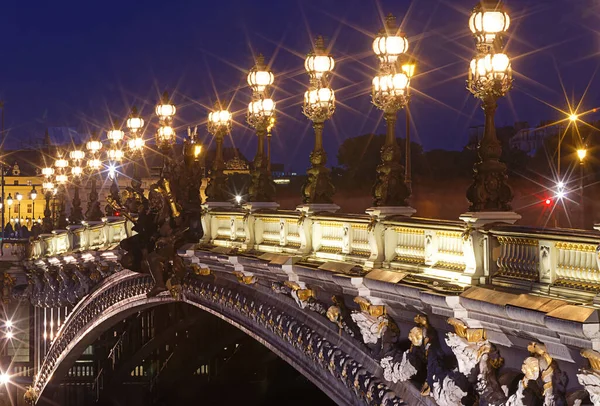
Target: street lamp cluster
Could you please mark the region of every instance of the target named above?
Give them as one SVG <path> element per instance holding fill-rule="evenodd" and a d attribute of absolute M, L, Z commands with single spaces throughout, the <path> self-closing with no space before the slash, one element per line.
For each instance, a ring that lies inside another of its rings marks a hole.
<path fill-rule="evenodd" d="M 509 211 L 512 192 L 506 181 L 506 166 L 500 162 L 501 147 L 495 133 L 494 117 L 498 99 L 506 94 L 512 86 L 512 71 L 509 57 L 504 51 L 503 36 L 510 25 L 509 17 L 496 0 L 481 0 L 474 9 L 468 23 L 476 42 L 476 53 L 469 66 L 467 88 L 476 97 L 481 100 L 485 115 L 485 132 L 478 149 L 480 161 L 475 164 L 474 181 L 467 193 L 471 212 L 490 211 Z M 408 58 L 409 41 L 396 23 L 395 16 L 389 15 L 373 42 L 372 50 L 379 61 L 378 72 L 373 79 L 371 96 L 373 104 L 383 112 L 387 130 L 373 193 L 375 214 L 412 214 L 415 210 L 407 206 L 410 195 L 410 119 L 408 107 L 412 80 L 415 73 L 415 64 Z M 303 113 L 313 124 L 315 139 L 306 181 L 302 188 L 303 203 L 326 210 L 328 205 L 333 207 L 334 187 L 331 182 L 323 140 L 324 123 L 335 113 L 336 98 L 330 82 L 335 62 L 320 35 L 303 63 L 310 80 L 303 100 Z M 272 97 L 272 87 L 276 77 L 259 54 L 247 76 L 247 82 L 252 91 L 252 98 L 247 109 L 246 120 L 255 130 L 258 140 L 257 150 L 252 169 L 252 180 L 249 192 L 250 206 L 275 207 L 274 198 L 275 191 L 270 171 L 270 135 L 275 122 L 276 104 Z M 97 200 L 94 174 L 106 165 L 99 155 L 103 145 L 98 139 L 92 139 L 86 144 L 87 153 L 71 150 L 71 173 L 65 172 L 69 162 L 60 156 L 53 168 L 45 168 L 44 190 L 47 196 L 58 189 L 59 196 L 69 180 L 76 186 L 76 198 L 79 179 L 86 171 L 92 178 L 91 202 Z M 216 154 L 206 191 L 208 206 L 228 205 L 233 198 L 228 189 L 223 154 L 224 137 L 232 130 L 232 115 L 227 108 L 227 103 L 221 100 L 208 115 L 207 129 L 215 138 Z M 128 149 L 128 157 L 133 161 L 143 153 L 145 142 L 143 135 L 144 121 L 134 107 L 126 123 L 128 135 L 117 126 L 106 133 L 110 146 L 106 155 L 113 178 L 114 200 L 118 199 L 115 166 L 125 157 L 124 146 Z M 176 141 L 173 119 L 177 109 L 165 92 L 155 111 L 160 123 L 155 136 L 157 145 L 165 154 Z M 401 149 L 396 140 L 395 130 L 398 112 L 405 108 L 407 125 L 405 167 L 401 164 Z M 142 192 L 138 166 L 134 161 L 132 186 L 136 191 Z M 79 221 L 78 206 L 74 203 L 75 215 L 71 215 L 72 220 Z M 198 144 L 193 153 L 196 159 L 202 149 Z M 164 163 L 163 170 L 171 171 L 171 166 Z M 265 160 L 265 137 L 267 141 L 267 157 Z M 92 217 L 89 206 L 86 218 Z M 81 164 L 87 158 L 87 167 Z"/>
<path fill-rule="evenodd" d="M 127 134 L 119 127 L 119 121 L 113 121 L 113 128 L 106 132 L 107 145 L 101 141 L 97 134 L 92 134 L 91 138 L 85 145 L 85 150 L 75 148 L 67 153 L 59 151 L 53 164 L 43 168 L 41 172 L 44 177 L 43 190 L 46 200 L 46 206 L 44 214 L 44 230 L 49 231 L 56 227 L 65 228 L 68 222 L 76 224 L 85 219 L 89 221 L 99 221 L 103 216 L 98 199 L 97 180 L 99 173 L 106 172 L 111 182 L 110 193 L 113 200 L 120 206 L 120 193 L 117 181 L 118 169 L 125 158 L 125 150 L 127 150 L 130 162 L 133 167 L 131 185 L 135 192 L 142 193 L 142 182 L 137 160 L 143 153 L 146 142 L 143 136 L 144 121 L 134 106 L 126 122 Z M 159 123 L 156 135 L 156 144 L 163 152 L 176 142 L 176 133 L 172 126 L 176 108 L 170 101 L 169 96 L 165 92 L 155 110 Z M 83 176 L 87 176 L 91 184 L 91 188 L 88 199 L 88 207 L 84 217 L 82 210 L 79 190 Z M 74 195 L 68 221 L 65 212 L 65 194 L 67 185 L 73 186 Z M 50 210 L 50 200 L 54 197 L 58 198 L 57 217 Z M 117 215 L 113 203 L 106 206 L 106 215 Z"/>

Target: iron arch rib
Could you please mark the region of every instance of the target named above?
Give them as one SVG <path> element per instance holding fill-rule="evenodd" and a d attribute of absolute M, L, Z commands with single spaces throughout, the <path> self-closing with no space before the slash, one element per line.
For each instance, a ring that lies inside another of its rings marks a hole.
<path fill-rule="evenodd" d="M 263 344 L 303 374 L 338 404 L 357 405 L 401 405 L 405 404 L 383 381 L 370 371 L 380 371 L 377 365 L 360 347 L 334 329 L 317 315 L 305 312 L 258 286 L 250 287 L 225 280 L 199 276 L 189 273 L 182 286 L 182 296 L 181 300 L 213 314 L 237 327 Z M 54 378 L 60 379 L 84 350 L 104 331 L 133 313 L 153 306 L 176 301 L 172 296 L 145 297 L 153 284 L 150 277 L 127 271 L 122 271 L 108 278 L 76 307 L 59 332 L 45 359 L 33 386 L 38 401 L 49 394 L 49 382 Z"/>

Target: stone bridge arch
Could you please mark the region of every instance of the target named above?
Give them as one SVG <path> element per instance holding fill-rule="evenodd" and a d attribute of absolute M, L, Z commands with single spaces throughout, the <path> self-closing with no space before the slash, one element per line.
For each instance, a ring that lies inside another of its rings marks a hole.
<path fill-rule="evenodd" d="M 123 270 L 108 277 L 77 305 L 60 330 L 41 367 L 33 386 L 37 404 L 42 404 L 50 389 L 49 384 L 53 379 L 61 379 L 87 346 L 91 345 L 104 331 L 134 313 L 158 305 L 180 301 L 190 304 L 219 317 L 243 331 L 264 345 L 299 371 L 338 404 L 359 405 L 367 404 L 388 405 L 398 405 L 405 404 L 381 377 L 382 372 L 377 361 L 370 356 L 360 339 L 352 340 L 338 330 L 337 326 L 315 312 L 305 312 L 288 296 L 273 294 L 272 290 L 263 286 L 238 283 L 211 275 L 201 276 L 190 272 L 183 282 L 177 298 L 169 294 L 164 294 L 151 298 L 145 297 L 153 284 L 151 277 Z M 421 404 L 422 400 L 416 390 L 409 384 L 402 392 L 415 395 L 413 399 L 406 399 L 409 404 Z"/>

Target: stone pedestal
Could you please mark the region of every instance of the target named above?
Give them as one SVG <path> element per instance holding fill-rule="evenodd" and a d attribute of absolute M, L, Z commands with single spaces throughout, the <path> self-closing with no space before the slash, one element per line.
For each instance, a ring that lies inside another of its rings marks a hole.
<path fill-rule="evenodd" d="M 464 221 L 467 225 L 471 227 L 478 228 L 490 223 L 495 223 L 500 222 L 502 223 L 513 224 L 520 219 L 522 219 L 520 215 L 514 212 L 498 211 L 493 211 L 489 212 L 469 212 L 462 214 L 459 218 Z"/>
<path fill-rule="evenodd" d="M 320 212 L 327 212 L 334 213 L 341 208 L 335 204 L 323 203 L 311 203 L 309 204 L 304 204 L 296 207 L 296 210 L 304 213 L 307 215 L 309 215 Z"/>
<path fill-rule="evenodd" d="M 369 215 L 381 220 L 387 217 L 396 216 L 402 216 L 411 217 L 417 210 L 409 206 L 380 206 L 378 207 L 372 207 L 367 209 L 366 212 Z"/>
<path fill-rule="evenodd" d="M 250 213 L 260 210 L 277 210 L 279 206 L 280 205 L 276 202 L 248 202 L 243 205 L 242 208 L 247 211 L 252 212 Z"/>
<path fill-rule="evenodd" d="M 488 283 L 493 271 L 489 268 L 493 267 L 490 263 L 490 259 L 485 256 L 489 243 L 488 236 L 480 232 L 479 229 L 487 224 L 494 223 L 502 223 L 513 224 L 522 217 L 514 212 L 497 211 L 495 212 L 468 212 L 460 216 L 460 219 L 464 221 L 467 227 L 463 236 L 463 249 L 465 260 L 465 270 L 460 279 L 460 282 L 474 285 L 480 283 L 484 284 Z"/>

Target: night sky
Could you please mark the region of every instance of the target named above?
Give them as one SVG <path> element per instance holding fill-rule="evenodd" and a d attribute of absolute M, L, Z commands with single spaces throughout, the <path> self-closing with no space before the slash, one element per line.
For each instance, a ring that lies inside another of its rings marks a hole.
<path fill-rule="evenodd" d="M 309 80 L 303 69 L 303 58 L 311 47 L 311 38 L 322 33 L 332 44 L 331 50 L 337 62 L 332 84 L 339 102 L 335 116 L 325 127 L 325 146 L 334 165 L 337 147 L 345 138 L 384 130 L 381 114 L 370 102 L 370 85 L 377 63 L 371 48 L 372 38 L 382 26 L 383 15 L 392 11 L 402 22 L 410 42 L 409 52 L 418 62 L 411 109 L 414 120 L 415 138 L 427 149 L 461 149 L 467 142 L 467 128 L 484 122 L 476 101 L 464 88 L 468 62 L 474 54 L 474 44 L 467 23 L 474 0 L 221 0 L 217 1 L 165 0 L 126 1 L 14 0 L 4 2 L 0 12 L 1 49 L 0 96 L 5 102 L 6 126 L 10 131 L 8 146 L 24 146 L 24 140 L 41 139 L 45 127 L 71 126 L 83 133 L 106 127 L 110 117 L 125 118 L 131 105 L 137 105 L 148 119 L 162 90 L 173 92 L 178 109 L 177 123 L 183 132 L 187 125 L 202 124 L 200 133 L 205 136 L 205 118 L 217 95 L 231 101 L 231 109 L 236 112 L 232 140 L 251 159 L 257 141 L 245 123 L 245 111 L 251 93 L 246 84 L 246 71 L 254 65 L 253 53 L 262 52 L 271 63 L 276 78 L 279 121 L 274 141 L 273 160 L 287 163 L 288 169 L 305 170 L 313 140 L 312 130 L 301 112 L 302 95 Z M 507 0 L 506 6 L 512 18 L 507 48 L 515 74 L 515 86 L 508 98 L 500 102 L 497 118 L 498 126 L 524 120 L 535 126 L 541 119 L 559 119 L 563 116 L 545 103 L 567 110 L 567 101 L 559 83 L 563 82 L 567 97 L 578 102 L 590 84 L 580 111 L 600 107 L 598 77 L 594 77 L 600 61 L 600 1 L 594 0 Z M 403 136 L 404 118 L 400 118 L 398 135 Z M 598 114 L 589 114 L 584 120 L 598 119 Z"/>

